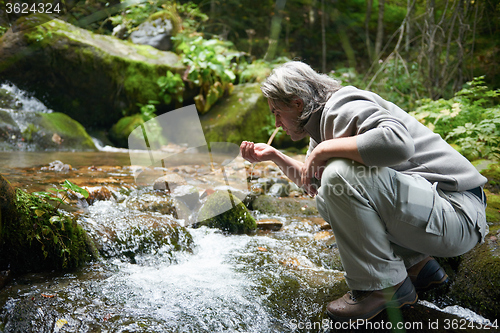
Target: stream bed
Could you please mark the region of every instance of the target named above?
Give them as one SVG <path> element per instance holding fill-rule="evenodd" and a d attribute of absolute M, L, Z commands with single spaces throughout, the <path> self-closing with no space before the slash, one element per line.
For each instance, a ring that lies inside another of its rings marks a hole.
<path fill-rule="evenodd" d="M 347 289 L 337 251 L 330 232 L 323 230 L 306 216 L 268 216 L 254 212 L 256 219 L 272 219 L 280 221 L 284 226 L 278 231 L 259 230 L 255 235 L 227 235 L 215 229 L 186 227 L 186 233 L 178 239 L 186 245 L 177 248 L 169 244 L 153 244 L 138 251 L 136 245 L 144 241 L 144 233 L 132 233 L 125 250 L 115 247 L 111 240 L 100 240 L 116 251 L 104 251 L 107 255 L 75 271 L 57 273 L 51 272 L 15 276 L 0 292 L 0 332 L 256 332 L 326 332 L 341 331 L 332 328 L 325 314 L 325 307 L 328 302 L 344 294 Z M 47 189 L 69 179 L 81 185 L 108 186 L 114 194 L 111 199 L 97 201 L 87 207 L 79 208 L 73 212 L 84 229 L 93 237 L 104 237 L 102 230 L 117 236 L 133 227 L 148 225 L 152 219 L 176 221 L 174 216 L 157 212 L 143 213 L 127 203 L 132 197 L 141 195 L 142 191 L 134 182 L 133 171 L 129 166 L 128 155 L 122 152 L 101 152 L 92 153 L 61 153 L 0 152 L 0 172 L 14 185 L 30 192 Z M 464 332 L 458 329 L 444 330 L 444 320 L 463 320 L 467 323 L 486 324 L 488 320 L 460 307 L 453 308 L 454 315 L 442 312 L 431 303 L 419 302 L 414 308 L 402 311 L 405 321 L 421 322 L 429 327 L 431 320 L 441 320 L 441 331 Z M 72 170 L 64 172 L 43 170 L 44 166 L 57 159 L 72 165 Z M 125 253 L 134 247 L 133 260 Z M 387 320 L 385 313 L 381 320 Z M 208 185 L 216 186 L 209 180 Z M 427 331 L 420 328 L 414 331 Z"/>

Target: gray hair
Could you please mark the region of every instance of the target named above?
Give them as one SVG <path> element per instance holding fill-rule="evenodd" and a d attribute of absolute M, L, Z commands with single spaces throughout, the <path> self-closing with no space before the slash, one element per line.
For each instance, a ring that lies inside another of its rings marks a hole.
<path fill-rule="evenodd" d="M 326 103 L 333 93 L 337 91 L 342 87 L 340 83 L 334 79 L 324 74 L 317 73 L 308 65 L 299 61 L 290 61 L 274 69 L 269 76 L 261 86 L 261 90 L 264 96 L 271 101 L 271 103 L 281 102 L 288 106 L 292 105 L 292 101 L 298 97 L 303 101 L 304 107 L 301 115 L 298 120 L 304 125 L 312 114 L 324 108 Z"/>

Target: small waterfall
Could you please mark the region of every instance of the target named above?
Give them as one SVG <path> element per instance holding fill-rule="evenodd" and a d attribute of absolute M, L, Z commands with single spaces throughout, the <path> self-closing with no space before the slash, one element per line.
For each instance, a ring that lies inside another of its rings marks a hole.
<path fill-rule="evenodd" d="M 0 90 L 2 89 L 6 91 L 14 100 L 14 105 L 10 108 L 14 109 L 29 112 L 35 112 L 50 113 L 54 111 L 48 108 L 40 101 L 36 98 L 32 96 L 27 92 L 20 89 L 12 83 L 4 83 L 0 85 Z"/>

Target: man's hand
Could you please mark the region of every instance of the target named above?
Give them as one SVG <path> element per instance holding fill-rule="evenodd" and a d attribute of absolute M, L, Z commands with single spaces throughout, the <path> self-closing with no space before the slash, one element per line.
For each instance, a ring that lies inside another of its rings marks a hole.
<path fill-rule="evenodd" d="M 327 161 L 326 156 L 319 153 L 319 149 L 314 149 L 308 157 L 303 166 L 301 170 L 301 178 L 302 188 L 309 194 L 313 196 L 317 194 L 318 187 L 317 182 L 312 181 L 313 176 L 314 177 L 319 180 L 320 180 L 325 167 Z"/>
<path fill-rule="evenodd" d="M 276 149 L 266 144 L 262 143 L 256 143 L 245 141 L 243 141 L 240 146 L 240 151 L 244 159 L 252 163 L 273 160 L 273 158 L 276 154 Z"/>

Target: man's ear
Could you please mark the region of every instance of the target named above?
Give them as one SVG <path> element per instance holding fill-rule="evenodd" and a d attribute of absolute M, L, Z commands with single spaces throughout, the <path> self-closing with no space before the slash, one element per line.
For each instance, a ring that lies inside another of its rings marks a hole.
<path fill-rule="evenodd" d="M 295 106 L 301 111 L 303 110 L 304 104 L 303 100 L 297 97 L 293 100 L 293 105 Z"/>

